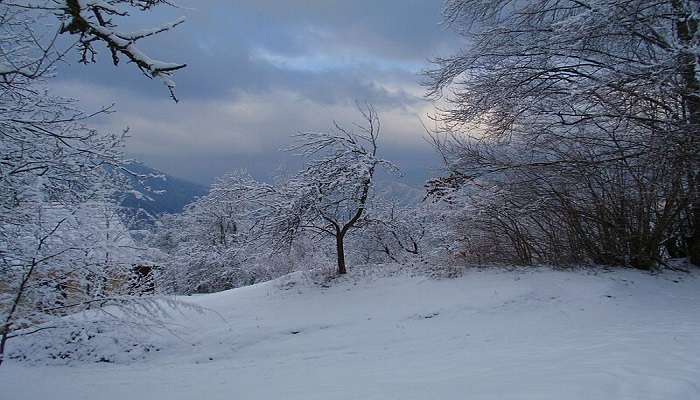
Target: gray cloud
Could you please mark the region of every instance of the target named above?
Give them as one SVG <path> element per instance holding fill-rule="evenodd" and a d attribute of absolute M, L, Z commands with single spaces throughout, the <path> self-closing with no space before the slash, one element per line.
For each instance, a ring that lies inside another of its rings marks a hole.
<path fill-rule="evenodd" d="M 435 161 L 431 148 L 425 143 L 420 119 L 432 108 L 423 98 L 418 73 L 428 58 L 444 53 L 455 46 L 454 37 L 439 26 L 440 2 L 407 0 L 341 2 L 322 0 L 279 0 L 201 1 L 180 1 L 183 9 L 170 9 L 130 21 L 136 26 L 152 26 L 184 14 L 189 19 L 181 28 L 153 39 L 143 48 L 154 58 L 188 63 L 188 67 L 176 76 L 181 103 L 174 105 L 158 82 L 149 82 L 130 65 L 113 67 L 104 51 L 98 65 L 72 65 L 59 71 L 60 80 L 53 85 L 58 92 L 79 97 L 88 108 L 116 102 L 118 112 L 96 121 L 101 128 L 114 130 L 129 126 L 133 134 L 127 150 L 145 161 L 180 176 L 206 183 L 229 169 L 245 167 L 264 177 L 288 159 L 277 152 L 295 131 L 326 129 L 334 119 L 348 124 L 356 119 L 355 100 L 373 102 L 381 113 L 385 129 L 383 140 L 387 156 L 402 164 L 412 180 L 419 181 L 426 167 Z"/>

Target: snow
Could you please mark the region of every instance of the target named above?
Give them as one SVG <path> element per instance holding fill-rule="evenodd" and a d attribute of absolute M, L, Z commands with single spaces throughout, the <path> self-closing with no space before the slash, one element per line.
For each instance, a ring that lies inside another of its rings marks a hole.
<path fill-rule="evenodd" d="M 12 73 L 12 72 L 16 71 L 15 69 L 5 64 L 1 63 L 0 64 L 0 75 Z"/>
<path fill-rule="evenodd" d="M 133 195 L 135 199 L 140 200 L 154 201 L 154 199 L 150 197 L 145 195 L 141 192 L 137 190 L 129 190 L 125 192 L 132 195 Z M 156 194 L 160 194 L 162 193 L 158 193 Z M 165 191 L 160 191 L 163 192 Z"/>
<path fill-rule="evenodd" d="M 160 351 L 132 364 L 83 364 L 56 367 L 36 366 L 10 361 L 0 368 L 2 399 L 155 399 L 395 399 L 635 399 L 700 399 L 700 274 L 666 274 L 655 276 L 635 271 L 591 271 L 565 272 L 542 269 L 533 271 L 469 270 L 462 278 L 438 280 L 405 275 L 377 278 L 343 277 L 327 285 L 316 285 L 300 272 L 271 282 L 214 294 L 185 298 L 212 311 L 204 314 L 186 312 L 178 318 L 180 336 L 158 336 Z"/>

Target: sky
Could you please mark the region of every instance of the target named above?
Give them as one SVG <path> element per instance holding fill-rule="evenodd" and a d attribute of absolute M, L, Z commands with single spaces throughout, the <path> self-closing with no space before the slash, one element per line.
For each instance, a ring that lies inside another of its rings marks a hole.
<path fill-rule="evenodd" d="M 116 111 L 93 122 L 100 129 L 119 131 L 129 127 L 128 155 L 173 175 L 205 184 L 232 170 L 244 168 L 260 179 L 267 179 L 298 164 L 290 154 L 279 151 L 290 144 L 290 136 L 296 132 L 329 130 L 334 120 L 347 127 L 361 120 L 356 108 L 357 102 L 374 104 L 382 119 L 381 156 L 398 165 L 408 183 L 419 185 L 439 167 L 439 161 L 427 141 L 423 124 L 430 124 L 429 116 L 435 107 L 424 98 L 420 72 L 429 67 L 431 58 L 452 53 L 458 47 L 458 36 L 440 24 L 442 2 L 434 0 L 366 0 L 344 1 L 322 0 L 178 0 L 178 8 L 162 8 L 156 12 L 130 17 L 123 29 L 150 28 L 183 16 L 188 20 L 174 30 L 140 42 L 141 49 L 154 59 L 189 64 L 175 78 L 179 103 L 173 103 L 163 83 L 145 77 L 132 65 L 113 66 L 107 50 L 98 53 L 98 63 L 85 66 L 75 62 L 61 66 L 53 86 L 61 94 L 79 98 L 87 111 L 113 103 Z"/>

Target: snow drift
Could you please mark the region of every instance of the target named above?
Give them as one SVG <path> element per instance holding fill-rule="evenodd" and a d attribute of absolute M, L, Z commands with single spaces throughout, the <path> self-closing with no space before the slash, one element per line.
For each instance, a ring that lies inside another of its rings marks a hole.
<path fill-rule="evenodd" d="M 700 399 L 700 276 L 667 274 L 655 276 L 635 271 L 599 271 L 561 272 L 549 270 L 472 270 L 460 278 L 439 280 L 401 275 L 374 279 L 345 277 L 321 286 L 299 273 L 274 281 L 210 295 L 189 297 L 185 299 L 213 311 L 205 313 L 185 312 L 175 319 L 178 335 L 144 334 L 143 342 L 154 343 L 160 351 L 149 352 L 143 360 L 127 364 L 95 363 L 66 366 L 39 366 L 11 361 L 0 370 L 1 397 L 9 399 L 203 399 L 439 399 L 462 398 L 487 399 Z"/>

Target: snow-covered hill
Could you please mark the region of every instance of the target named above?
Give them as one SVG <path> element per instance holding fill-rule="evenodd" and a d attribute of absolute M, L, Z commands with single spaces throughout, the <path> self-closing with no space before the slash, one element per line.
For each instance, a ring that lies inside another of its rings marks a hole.
<path fill-rule="evenodd" d="M 66 367 L 36 367 L 11 361 L 0 367 L 0 399 L 99 399 L 103 400 L 146 399 L 160 400 L 225 399 L 546 399 L 558 400 L 575 399 L 700 399 L 700 278 L 696 275 L 651 275 L 633 271 L 601 272 L 512 271 L 474 270 L 457 279 L 441 280 L 403 276 L 372 279 L 345 277 L 324 286 L 312 284 L 299 273 L 275 281 L 215 294 L 186 298 L 215 312 L 200 314 L 187 312 L 178 319 L 180 336 L 155 337 L 160 351 L 151 353 L 145 360 L 127 365 L 88 364 Z"/>

